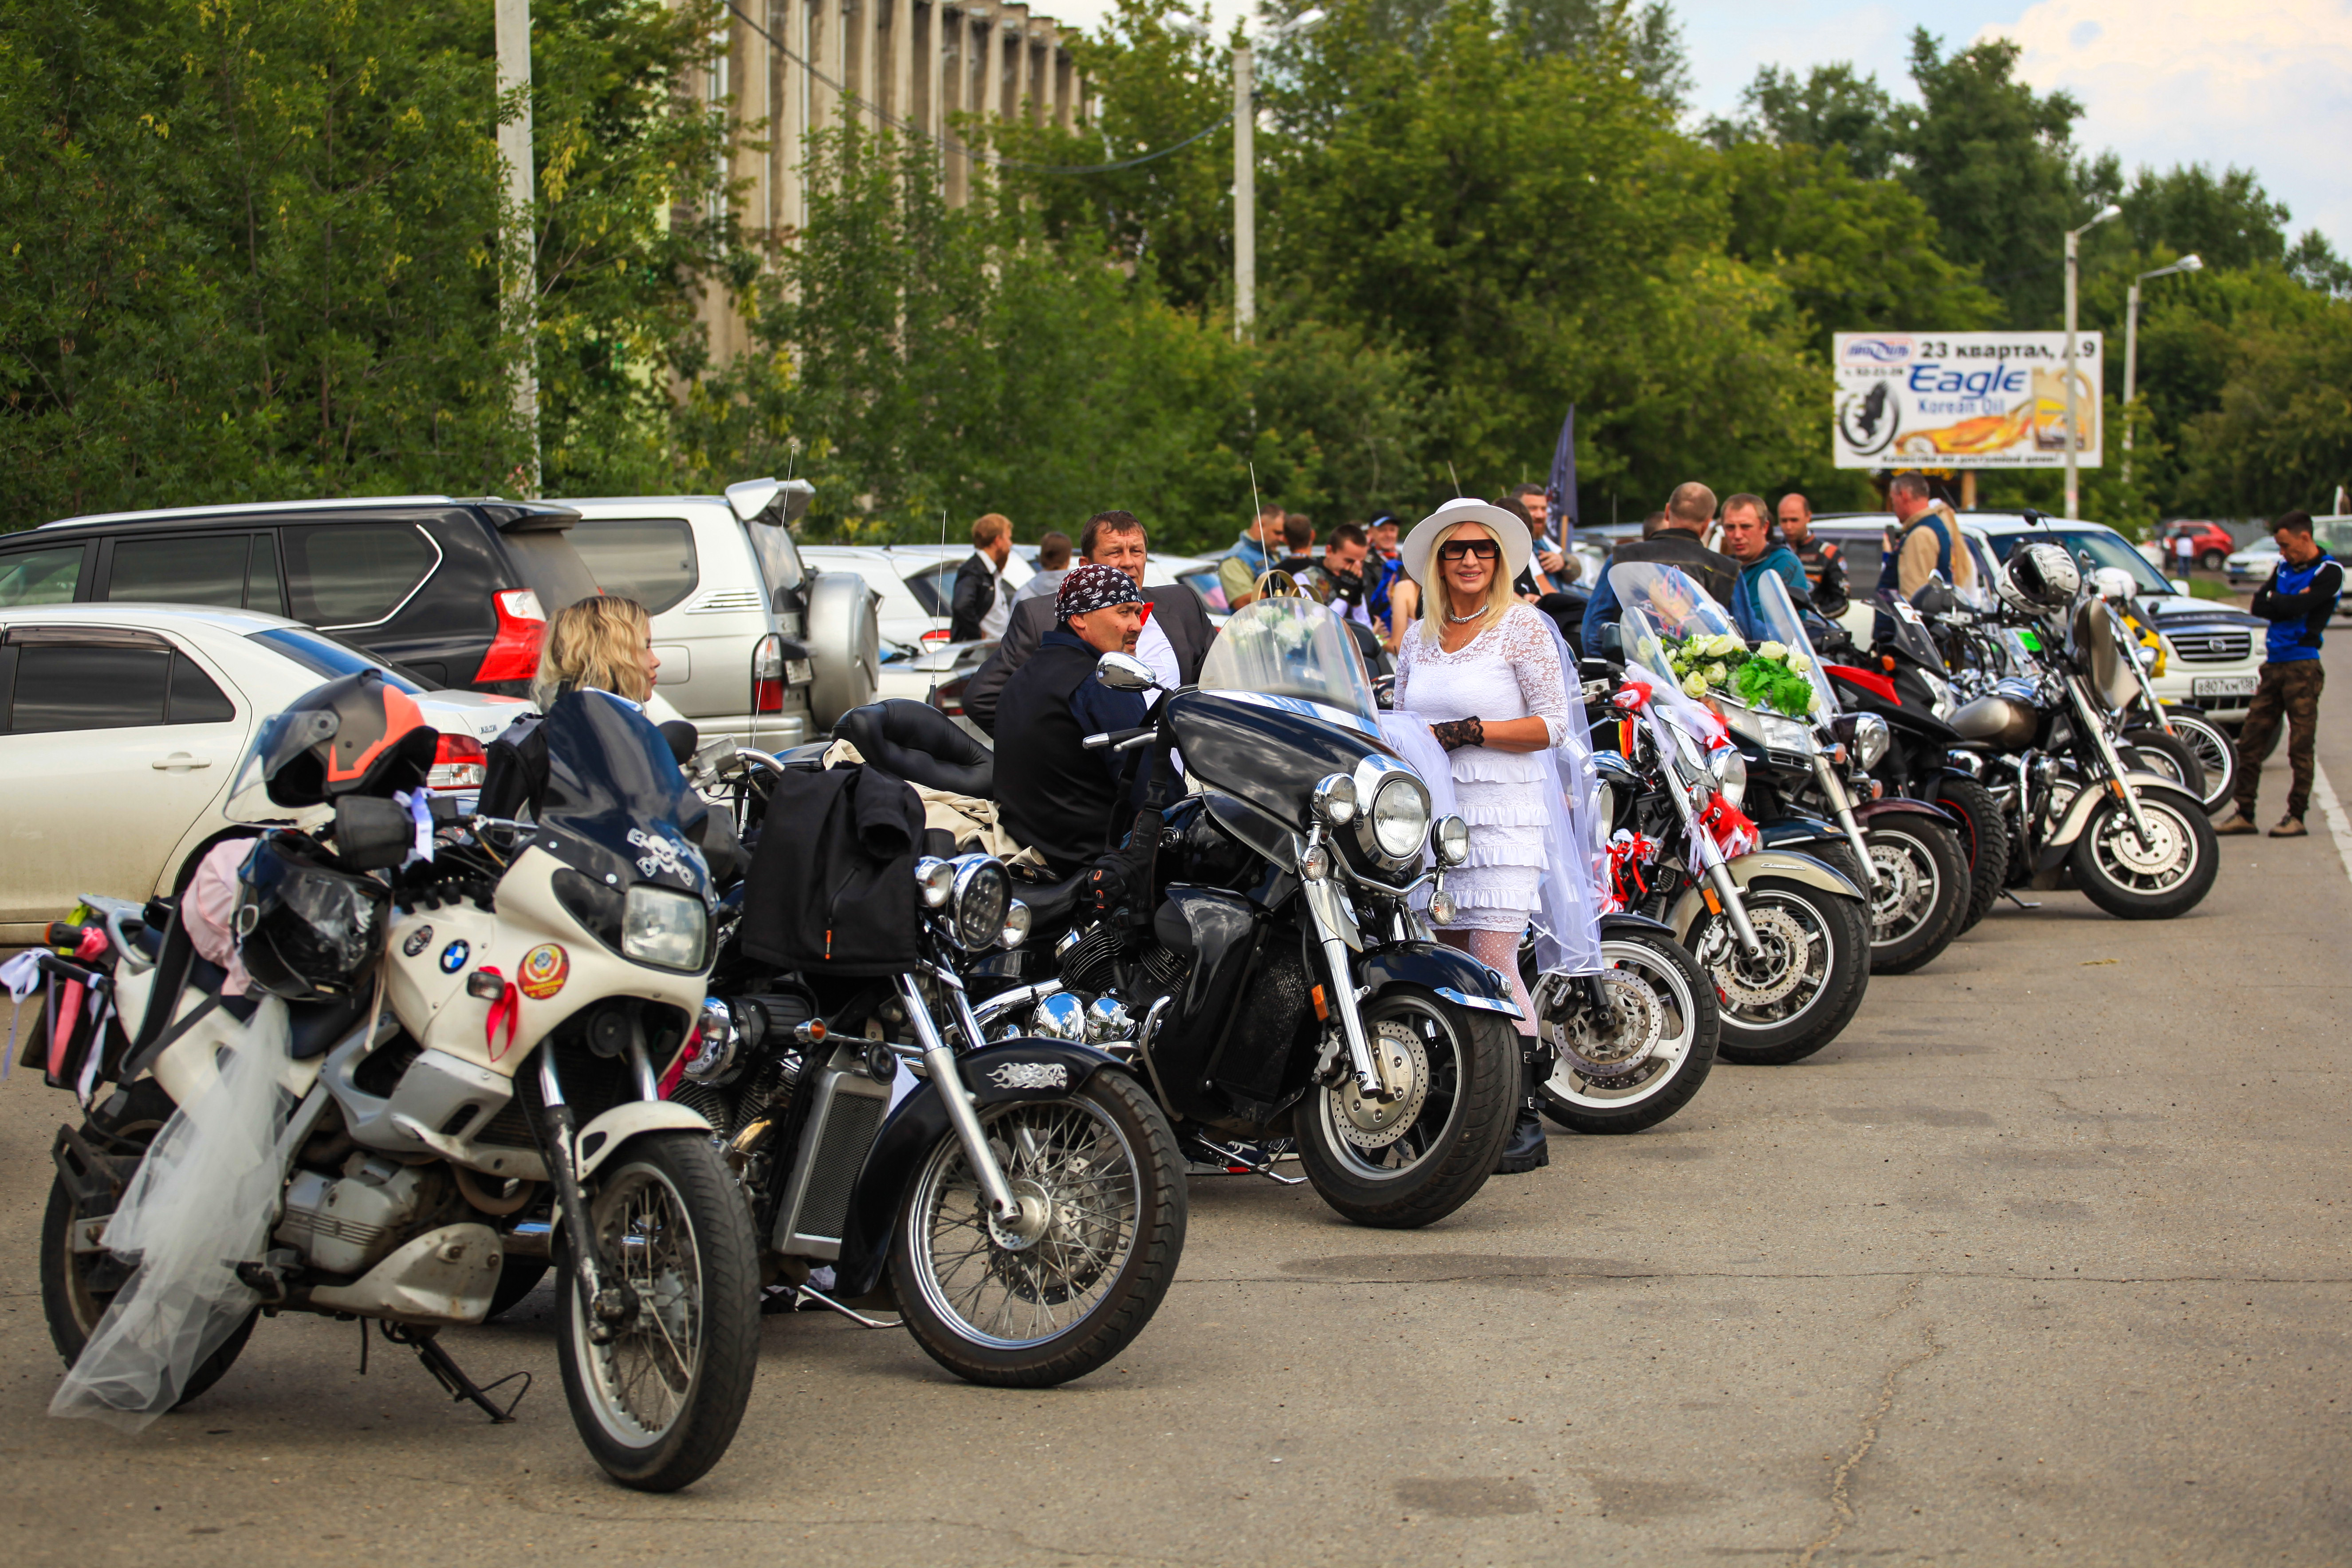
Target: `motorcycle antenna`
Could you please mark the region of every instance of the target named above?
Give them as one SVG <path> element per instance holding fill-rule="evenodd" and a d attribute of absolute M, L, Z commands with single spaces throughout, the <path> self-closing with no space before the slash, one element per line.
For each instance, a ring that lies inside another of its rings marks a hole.
<path fill-rule="evenodd" d="M 800 438 L 796 436 L 788 438 L 788 465 L 787 480 L 793 477 L 796 462 L 797 453 L 800 447 Z"/>
<path fill-rule="evenodd" d="M 1448 459 L 1448 465 L 1449 477 L 1454 486 L 1455 495 L 1459 497 L 1463 493 L 1454 464 Z"/>
<path fill-rule="evenodd" d="M 1256 518 L 1264 514 L 1255 474 L 1254 460 L 1248 464 L 1253 493 L 1253 511 L 1250 524 L 1255 525 Z"/>

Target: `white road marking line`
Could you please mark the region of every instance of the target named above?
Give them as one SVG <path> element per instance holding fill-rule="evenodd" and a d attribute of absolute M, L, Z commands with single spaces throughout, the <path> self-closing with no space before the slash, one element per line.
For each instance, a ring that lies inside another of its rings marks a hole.
<path fill-rule="evenodd" d="M 2314 759 L 2314 794 L 2325 817 L 2348 878 L 2352 878 L 2352 823 L 2326 774 Z"/>

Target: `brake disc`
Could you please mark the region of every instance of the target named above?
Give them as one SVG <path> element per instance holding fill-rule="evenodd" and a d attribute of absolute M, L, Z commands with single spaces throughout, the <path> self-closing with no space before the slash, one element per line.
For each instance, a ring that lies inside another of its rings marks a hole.
<path fill-rule="evenodd" d="M 1400 1139 L 1418 1117 L 1428 1095 L 1430 1074 L 1426 1047 L 1408 1022 L 1387 1018 L 1368 1028 L 1368 1044 L 1378 1060 L 1384 1084 L 1402 1089 L 1394 1100 L 1383 1100 L 1364 1097 L 1352 1073 L 1333 1092 L 1339 1115 L 1335 1120 L 1339 1133 L 1359 1149 L 1383 1149 Z"/>
<path fill-rule="evenodd" d="M 1896 846 L 1873 845 L 1871 859 L 1881 881 L 1872 899 L 1872 912 L 1874 933 L 1889 933 L 1909 929 L 1929 898 L 1929 886 L 1908 853 Z"/>
<path fill-rule="evenodd" d="M 2115 863 L 2134 875 L 2158 877 L 2173 870 L 2182 855 L 2182 843 L 2174 821 L 2162 812 L 2144 810 L 2153 842 L 2144 845 L 2135 833 L 2127 815 L 2118 811 L 2111 815 L 2109 830 L 2103 834 L 2103 845 Z"/>
<path fill-rule="evenodd" d="M 1764 1007 L 1782 1000 L 1796 990 L 1806 975 L 1811 942 L 1803 927 L 1783 908 L 1750 905 L 1748 917 L 1763 952 L 1755 959 L 1748 958 L 1733 936 L 1727 940 L 1726 958 L 1711 971 L 1730 1006 L 1744 1008 Z"/>
<path fill-rule="evenodd" d="M 1586 1078 L 1622 1077 L 1635 1070 L 1657 1047 L 1666 1034 L 1664 1008 L 1652 987 L 1621 969 L 1610 969 L 1601 975 L 1611 1006 L 1605 1027 L 1590 1006 L 1579 1007 L 1564 1020 L 1551 1024 L 1549 1037 L 1563 1059 Z"/>

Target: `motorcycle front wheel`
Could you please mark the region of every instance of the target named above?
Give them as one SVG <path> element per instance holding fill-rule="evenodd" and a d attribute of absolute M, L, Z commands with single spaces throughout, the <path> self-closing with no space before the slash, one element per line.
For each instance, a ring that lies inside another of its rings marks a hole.
<path fill-rule="evenodd" d="M 1102 1069 L 1064 1099 L 1003 1102 L 979 1113 L 992 1150 L 1024 1208 L 1021 1222 L 1009 1226 L 992 1216 L 962 1144 L 951 1132 L 941 1139 L 909 1189 L 889 1251 L 892 1283 L 904 1321 L 922 1349 L 945 1369 L 974 1384 L 1019 1387 L 1053 1386 L 1087 1374 L 1116 1357 L 1140 1333 L 1164 1298 L 1181 1259 L 1188 1222 L 1185 1163 L 1166 1117 L 1139 1085 L 1121 1072 Z"/>
<path fill-rule="evenodd" d="M 1816 1052 L 1841 1034 L 1860 1005 L 1868 980 L 1870 924 L 1865 904 L 1802 883 L 1764 877 L 1747 889 L 1743 900 L 1763 951 L 1752 959 L 1743 952 L 1727 919 L 1712 916 L 1695 930 L 1694 951 L 1717 987 L 1721 1020 L 1720 1059 L 1741 1065 L 1785 1065 Z"/>
<path fill-rule="evenodd" d="M 2195 907 L 2210 891 L 2219 873 L 2218 839 L 2209 816 L 2173 799 L 2142 793 L 2138 801 L 2155 844 L 2142 844 L 2123 805 L 2112 798 L 2103 800 L 2093 811 L 2067 860 L 2077 886 L 2098 908 L 2121 920 L 2172 919 Z"/>
<path fill-rule="evenodd" d="M 1368 1042 L 1407 1088 L 1397 1101 L 1384 1102 L 1362 1097 L 1351 1073 L 1336 1087 L 1312 1085 L 1292 1115 L 1302 1168 L 1319 1196 L 1335 1210 L 1356 1224 L 1382 1228 L 1413 1228 L 1434 1223 L 1469 1201 L 1493 1173 L 1516 1121 L 1521 1064 L 1519 1037 L 1512 1019 L 1486 1010 L 1464 1007 L 1421 988 L 1399 985 L 1366 1000 L 1360 1013 Z"/>
<path fill-rule="evenodd" d="M 2218 811 L 2230 803 L 2233 795 L 2238 764 L 2235 744 L 2226 731 L 2201 715 L 2177 712 L 2167 715 L 2172 727 L 2172 738 L 2186 750 L 2202 770 L 2203 786 L 2200 800 L 2208 813 Z M 2136 740 L 2139 731 L 2128 738 Z"/>
<path fill-rule="evenodd" d="M 559 1316 L 562 1374 L 574 1425 L 595 1460 L 617 1483 L 645 1491 L 672 1491 L 690 1484 L 714 1467 L 731 1441 L 751 1395 L 758 1352 L 758 1250 L 746 1205 L 707 1137 L 682 1130 L 642 1133 L 598 1171 L 586 1198 L 610 1296 L 618 1291 L 623 1311 L 605 1343 L 596 1342 L 574 1278 L 568 1215 L 560 1246 L 565 1307 Z"/>
<path fill-rule="evenodd" d="M 1960 839 L 1949 829 L 1919 815 L 1877 819 L 1864 827 L 1864 840 L 1879 877 L 1867 891 L 1872 910 L 1871 969 L 1874 973 L 1908 973 L 1938 957 L 1958 934 L 1970 901 L 1973 882 Z"/>
<path fill-rule="evenodd" d="M 1582 982 L 1573 977 L 1545 975 L 1532 990 L 1540 1033 L 1559 1053 L 1559 1060 L 1538 1091 L 1548 1117 L 1565 1129 L 1591 1135 L 1637 1132 L 1670 1118 L 1695 1096 L 1714 1063 L 1720 1036 L 1715 986 L 1686 949 L 1662 932 L 1604 939 L 1601 950 L 1609 968 L 1602 978 L 1612 993 L 1614 1029 L 1604 1037 L 1592 1027 L 1590 1006 L 1575 993 Z"/>

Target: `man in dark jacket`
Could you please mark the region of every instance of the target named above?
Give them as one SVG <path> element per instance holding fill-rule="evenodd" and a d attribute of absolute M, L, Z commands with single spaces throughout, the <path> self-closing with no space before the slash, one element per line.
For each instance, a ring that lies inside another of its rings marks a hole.
<path fill-rule="evenodd" d="M 1127 573 L 1150 607 L 1136 653 L 1169 689 L 1195 680 L 1215 632 L 1198 595 L 1183 584 L 1142 588 L 1149 541 L 1143 524 L 1129 511 L 1100 512 L 1087 521 L 1079 544 L 1084 563 L 1112 565 Z M 1055 623 L 1051 600 L 1036 599 L 1017 604 L 995 651 L 968 680 L 964 700 L 965 715 L 993 737 L 1000 693 Z"/>
<path fill-rule="evenodd" d="M 2288 726 L 2291 782 L 2284 817 L 2269 833 L 2273 837 L 2302 837 L 2314 779 L 2316 715 L 2326 671 L 2319 658 L 2324 635 L 2344 587 L 2343 566 L 2316 542 L 2309 514 L 2298 510 L 2280 517 L 2273 530 L 2281 562 L 2251 603 L 2252 613 L 2271 622 L 2258 685 L 2238 741 L 2239 764 L 2234 815 L 2216 828 L 2220 834 L 2252 834 L 2262 768 L 2277 742 L 2283 718 Z"/>
<path fill-rule="evenodd" d="M 1829 621 L 1842 616 L 1850 603 L 1848 581 L 1843 553 L 1835 543 L 1811 531 L 1811 514 L 1808 498 L 1797 491 L 1784 495 L 1779 503 L 1778 517 L 1782 542 L 1796 555 L 1811 584 L 1814 608 Z"/>
<path fill-rule="evenodd" d="M 1012 598 L 1003 583 L 1003 568 L 1012 552 L 1011 524 L 1002 514 L 988 513 L 976 520 L 971 531 L 975 552 L 961 566 L 954 581 L 950 633 L 951 642 L 964 642 L 1001 637 L 1008 619 Z"/>
<path fill-rule="evenodd" d="M 997 708 L 996 793 L 1003 826 L 1017 841 L 1044 854 L 1055 876 L 1069 877 L 1103 856 L 1134 819 L 1134 801 L 1125 783 L 1131 756 L 1108 748 L 1089 752 L 1082 746 L 1085 736 L 1141 726 L 1149 710 L 1144 697 L 1101 685 L 1093 677 L 1102 653 L 1135 651 L 1143 626 L 1144 596 L 1126 573 L 1098 563 L 1072 569 L 1052 604 L 1055 623 L 1003 688 Z"/>
<path fill-rule="evenodd" d="M 1582 620 L 1582 647 L 1587 656 L 1597 655 L 1601 627 L 1614 625 L 1622 608 L 1609 579 L 1609 567 L 1621 563 L 1653 562 L 1682 569 L 1719 605 L 1728 606 L 1738 574 L 1738 564 L 1700 542 L 1715 513 L 1716 497 L 1706 486 L 1692 480 L 1677 487 L 1668 500 L 1664 524 L 1653 537 L 1619 545 L 1603 566 Z"/>

